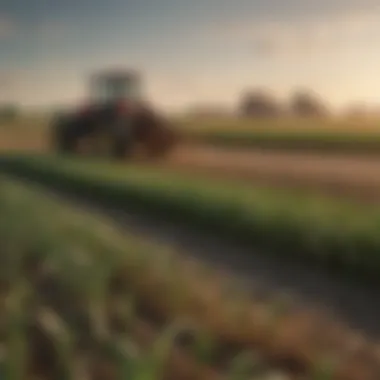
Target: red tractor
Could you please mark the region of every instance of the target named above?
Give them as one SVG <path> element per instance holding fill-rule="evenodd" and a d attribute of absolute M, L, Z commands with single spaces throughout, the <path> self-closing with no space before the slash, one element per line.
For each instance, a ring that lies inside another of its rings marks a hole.
<path fill-rule="evenodd" d="M 97 155 L 110 155 L 118 159 L 130 157 L 137 152 L 142 152 L 145 156 L 157 158 L 165 156 L 175 147 L 178 137 L 174 130 L 165 119 L 154 110 L 142 99 L 140 77 L 135 71 L 114 71 L 101 73 L 93 76 L 90 81 L 90 94 L 88 103 L 73 112 L 59 115 L 53 122 L 53 142 L 56 150 L 62 153 L 75 153 L 84 152 Z"/>

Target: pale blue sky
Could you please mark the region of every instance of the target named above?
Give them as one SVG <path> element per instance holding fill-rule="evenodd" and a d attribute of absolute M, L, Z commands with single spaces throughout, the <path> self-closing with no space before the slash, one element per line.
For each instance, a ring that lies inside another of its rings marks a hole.
<path fill-rule="evenodd" d="M 295 86 L 310 87 L 325 96 L 334 104 L 341 105 L 352 100 L 380 102 L 380 0 L 272 0 L 27 0 L 3 0 L 0 6 L 0 78 L 9 77 L 8 83 L 3 83 L 3 91 L 8 86 L 8 96 L 27 105 L 47 105 L 73 102 L 84 94 L 83 75 L 92 70 L 112 65 L 139 67 L 145 76 L 148 95 L 160 106 L 177 108 L 199 102 L 234 104 L 241 88 L 249 86 L 268 86 L 280 96 L 286 96 Z"/>

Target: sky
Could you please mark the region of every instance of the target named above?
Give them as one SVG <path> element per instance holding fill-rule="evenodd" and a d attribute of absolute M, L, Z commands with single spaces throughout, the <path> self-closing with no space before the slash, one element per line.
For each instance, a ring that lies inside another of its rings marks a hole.
<path fill-rule="evenodd" d="M 326 98 L 331 105 L 339 107 L 352 102 L 380 103 L 380 0 L 210 0 L 0 0 L 0 99 L 19 102 L 27 106 L 48 106 L 74 103 L 85 97 L 86 76 L 94 71 L 109 67 L 125 67 L 138 68 L 142 73 L 147 96 L 159 107 L 177 109 L 200 103 L 235 105 L 242 90 L 249 88 L 269 88 L 279 97 L 284 99 L 296 88 L 310 88 Z"/>

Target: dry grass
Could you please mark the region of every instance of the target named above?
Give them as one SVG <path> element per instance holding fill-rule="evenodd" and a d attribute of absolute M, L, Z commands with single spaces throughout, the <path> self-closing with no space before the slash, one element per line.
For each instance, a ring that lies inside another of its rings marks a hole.
<path fill-rule="evenodd" d="M 0 150 L 7 151 L 44 151 L 47 149 L 48 133 L 47 127 L 48 125 L 48 120 L 41 117 L 35 118 L 23 118 L 17 121 L 10 123 L 0 123 Z"/>
<path fill-rule="evenodd" d="M 274 119 L 226 118 L 189 118 L 178 118 L 175 120 L 182 129 L 192 131 L 242 132 L 256 131 L 285 132 L 340 132 L 345 133 L 349 132 L 360 133 L 376 133 L 380 132 L 380 120 L 375 118 L 371 119 L 355 119 L 337 118 L 315 119 L 282 118 Z"/>
<path fill-rule="evenodd" d="M 305 189 L 311 192 L 328 194 L 334 196 L 345 196 L 366 201 L 377 201 L 380 187 L 377 173 L 380 167 L 380 160 L 376 158 L 369 158 L 354 156 L 347 154 L 339 157 L 329 154 L 311 154 L 269 151 L 265 152 L 224 152 L 222 148 L 217 150 L 207 147 L 198 147 L 182 145 L 174 154 L 169 161 L 165 161 L 159 164 L 181 171 L 185 170 L 195 174 L 225 178 L 238 181 L 249 181 L 253 184 L 259 183 L 279 188 Z M 188 130 L 243 131 L 264 130 L 285 132 L 306 130 L 313 133 L 319 131 L 340 132 L 345 131 L 361 132 L 365 134 L 376 133 L 380 128 L 380 122 L 373 120 L 360 121 L 334 120 L 323 121 L 317 120 L 304 122 L 300 120 L 287 120 L 283 119 L 268 121 L 264 121 L 215 119 L 211 120 L 187 120 L 181 119 L 178 124 Z M 45 152 L 50 150 L 48 142 L 48 124 L 46 119 L 39 118 L 21 120 L 11 125 L 0 125 L 0 151 L 11 151 Z"/>

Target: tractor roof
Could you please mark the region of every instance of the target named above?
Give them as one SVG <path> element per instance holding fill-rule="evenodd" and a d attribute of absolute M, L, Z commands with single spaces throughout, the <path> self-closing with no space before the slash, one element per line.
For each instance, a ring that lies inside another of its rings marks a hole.
<path fill-rule="evenodd" d="M 118 79 L 123 80 L 121 79 L 137 78 L 139 77 L 139 73 L 137 71 L 128 69 L 112 69 L 110 70 L 104 70 L 95 74 L 93 74 L 91 78 L 97 80 L 113 80 Z"/>

